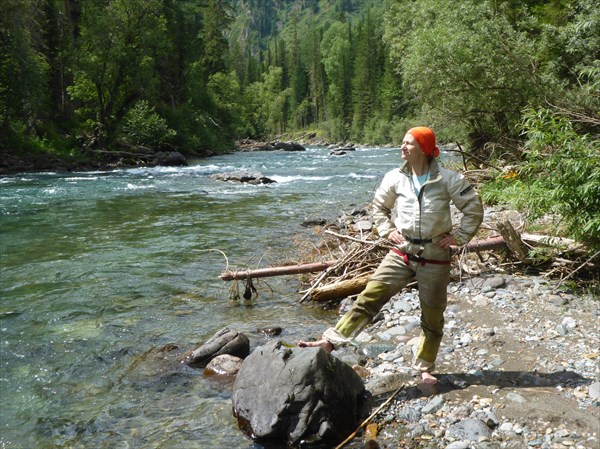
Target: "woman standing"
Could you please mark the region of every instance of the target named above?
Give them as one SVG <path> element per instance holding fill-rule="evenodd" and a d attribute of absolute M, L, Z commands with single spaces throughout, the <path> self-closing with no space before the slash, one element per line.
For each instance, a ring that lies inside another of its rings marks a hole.
<path fill-rule="evenodd" d="M 383 260 L 363 291 L 346 314 L 340 319 L 334 328 L 327 329 L 320 340 L 312 342 L 299 341 L 299 347 L 319 346 L 329 351 L 333 350 L 335 345 L 346 345 L 367 326 L 389 299 L 400 291 L 410 282 L 416 279 L 418 285 L 421 315 L 422 338 L 413 363 L 425 383 L 436 383 L 437 379 L 432 374 L 443 334 L 444 319 L 443 315 L 447 305 L 447 288 L 450 276 L 450 246 L 466 244 L 474 236 L 483 219 L 483 206 L 478 194 L 463 176 L 440 166 L 435 158 L 440 154 L 433 131 L 426 127 L 417 127 L 409 130 L 404 137 L 401 148 L 402 166 L 387 173 L 375 194 L 373 204 L 373 215 L 379 235 L 390 240 L 395 245 Z M 459 225 L 453 232 L 450 203 L 454 204 L 463 213 Z"/>

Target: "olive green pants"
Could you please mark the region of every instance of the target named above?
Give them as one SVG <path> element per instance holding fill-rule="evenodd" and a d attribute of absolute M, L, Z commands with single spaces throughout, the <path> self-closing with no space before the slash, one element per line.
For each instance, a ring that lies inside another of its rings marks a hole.
<path fill-rule="evenodd" d="M 414 362 L 415 368 L 421 371 L 432 371 L 435 367 L 435 362 L 443 335 L 444 317 L 447 301 L 447 288 L 450 276 L 450 265 L 441 265 L 409 261 L 407 266 L 403 258 L 395 253 L 390 252 L 384 259 L 362 292 L 346 314 L 339 320 L 335 327 L 336 332 L 347 339 L 359 334 L 372 320 L 390 298 L 402 290 L 410 282 L 416 279 L 418 285 L 421 314 L 420 322 L 422 331 L 422 338 Z"/>

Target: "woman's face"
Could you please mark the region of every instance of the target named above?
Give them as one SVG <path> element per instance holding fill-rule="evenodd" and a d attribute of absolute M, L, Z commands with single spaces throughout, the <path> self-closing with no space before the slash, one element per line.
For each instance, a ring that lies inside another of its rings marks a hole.
<path fill-rule="evenodd" d="M 422 160 L 427 159 L 420 145 L 412 135 L 407 133 L 404 137 L 401 147 L 401 154 L 403 159 L 412 164 L 416 164 L 421 162 Z"/>

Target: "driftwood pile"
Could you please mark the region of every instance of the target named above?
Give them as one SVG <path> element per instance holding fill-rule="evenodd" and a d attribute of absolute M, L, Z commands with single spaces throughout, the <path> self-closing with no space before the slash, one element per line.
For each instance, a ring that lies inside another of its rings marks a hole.
<path fill-rule="evenodd" d="M 330 260 L 248 270 L 225 270 L 220 276 L 223 281 L 245 280 L 247 291 L 255 291 L 251 279 L 285 275 L 313 273 L 310 277 L 304 276 L 303 282 L 307 287 L 299 293 L 303 295 L 299 302 L 310 300 L 321 303 L 338 301 L 361 292 L 380 262 L 393 245 L 389 240 L 359 231 L 352 233 L 353 226 L 346 226 L 344 235 L 327 229 L 323 232 L 327 237 L 324 243 L 324 252 Z M 583 268 L 589 269 L 596 254 L 582 262 L 583 247 L 572 240 L 542 235 L 522 233 L 517 232 L 509 220 L 496 222 L 493 226 L 484 225 L 480 236 L 465 246 L 452 248 L 455 273 L 473 275 L 481 273 L 487 265 L 521 266 L 527 269 L 535 267 L 539 270 L 543 264 L 546 276 L 559 275 L 564 282 Z M 541 248 L 551 249 L 554 254 L 550 261 L 547 257 L 542 263 L 534 255 Z M 572 260 L 561 258 L 560 254 L 578 255 Z M 323 253 L 312 258 L 324 257 Z M 244 298 L 249 299 L 245 293 Z"/>

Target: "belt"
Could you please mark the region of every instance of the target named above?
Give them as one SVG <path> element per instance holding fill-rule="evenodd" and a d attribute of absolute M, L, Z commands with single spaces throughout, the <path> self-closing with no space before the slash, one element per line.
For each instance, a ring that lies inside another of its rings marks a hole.
<path fill-rule="evenodd" d="M 416 239 L 406 236 L 403 235 L 403 238 L 407 241 L 414 244 L 423 244 L 432 243 L 432 239 Z"/>
<path fill-rule="evenodd" d="M 417 256 L 405 253 L 396 248 L 393 248 L 390 250 L 403 258 L 405 264 L 408 265 L 410 260 L 420 263 L 422 265 L 429 264 L 446 265 L 450 265 L 450 260 L 443 260 L 427 259 Z"/>

